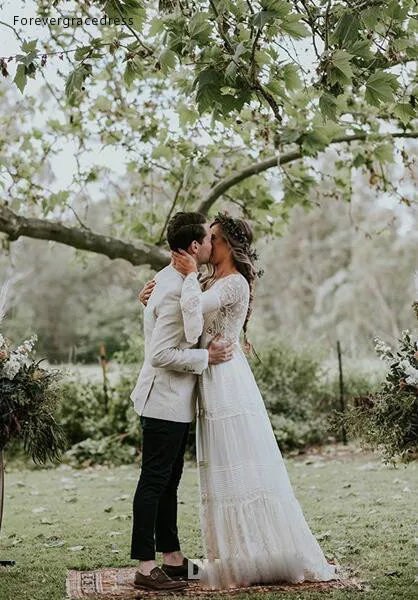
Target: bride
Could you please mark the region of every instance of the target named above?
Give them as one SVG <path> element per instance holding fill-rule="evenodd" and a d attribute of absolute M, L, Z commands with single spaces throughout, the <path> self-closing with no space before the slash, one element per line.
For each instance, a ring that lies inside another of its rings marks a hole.
<path fill-rule="evenodd" d="M 255 253 L 251 248 L 252 230 L 246 221 L 219 214 L 211 225 L 212 237 L 211 273 L 202 281 L 203 291 L 197 278 L 197 263 L 188 253 L 181 251 L 172 254 L 175 268 L 186 276 L 183 284 L 181 302 L 186 338 L 195 343 L 200 336 L 200 347 L 206 347 L 216 335 L 234 343 L 235 350 L 233 360 L 208 367 L 198 379 L 199 405 L 197 420 L 197 453 L 201 498 L 201 521 L 206 562 L 201 581 L 205 588 L 224 588 L 228 586 L 244 586 L 253 583 L 319 581 L 338 579 L 335 566 L 328 563 L 305 519 L 299 503 L 295 496 L 260 392 L 239 341 L 240 333 L 243 328 L 245 344 L 247 324 L 250 317 L 256 273 L 254 265 Z"/>

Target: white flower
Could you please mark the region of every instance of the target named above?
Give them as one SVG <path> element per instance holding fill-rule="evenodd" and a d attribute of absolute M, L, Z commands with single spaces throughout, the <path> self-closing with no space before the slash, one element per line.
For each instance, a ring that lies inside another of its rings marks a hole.
<path fill-rule="evenodd" d="M 418 386 L 418 370 L 413 367 L 409 361 L 405 359 L 406 360 L 404 360 L 400 362 L 400 366 L 408 377 L 405 380 L 408 385 Z"/>
<path fill-rule="evenodd" d="M 17 357 L 12 354 L 10 357 L 2 366 L 1 372 L 2 376 L 12 380 L 16 375 L 20 369 L 21 365 Z"/>
<path fill-rule="evenodd" d="M 8 359 L 2 362 L 0 370 L 0 376 L 13 380 L 16 375 L 22 366 L 30 361 L 28 356 L 32 350 L 37 340 L 37 336 L 33 335 L 29 339 L 24 341 L 20 346 L 10 352 Z"/>
<path fill-rule="evenodd" d="M 380 359 L 387 361 L 391 361 L 393 359 L 391 347 L 379 338 L 377 336 L 374 340 L 375 344 L 375 350 Z"/>
<path fill-rule="evenodd" d="M 16 348 L 15 352 L 19 354 L 28 354 L 31 352 L 37 341 L 37 336 L 36 334 L 32 336 L 29 339 L 24 341 L 21 345 Z"/>

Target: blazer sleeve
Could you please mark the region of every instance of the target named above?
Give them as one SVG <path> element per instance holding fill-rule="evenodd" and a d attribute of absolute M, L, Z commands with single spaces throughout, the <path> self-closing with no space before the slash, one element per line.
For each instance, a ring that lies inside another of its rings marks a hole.
<path fill-rule="evenodd" d="M 150 343 L 150 351 L 151 365 L 156 368 L 161 368 L 174 371 L 201 374 L 208 365 L 208 350 L 204 349 L 195 349 L 179 348 L 180 343 L 183 338 L 183 320 L 179 305 L 179 297 L 173 294 L 165 296 L 164 300 L 158 308 L 156 316 L 156 320 Z"/>

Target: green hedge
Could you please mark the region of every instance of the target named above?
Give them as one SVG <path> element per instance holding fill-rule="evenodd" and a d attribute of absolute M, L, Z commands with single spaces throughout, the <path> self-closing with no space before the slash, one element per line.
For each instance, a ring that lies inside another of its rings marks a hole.
<path fill-rule="evenodd" d="M 264 348 L 260 355 L 261 363 L 255 358 L 249 360 L 270 416 L 276 439 L 282 451 L 302 451 L 310 446 L 341 440 L 341 433 L 337 428 L 332 417 L 339 408 L 338 377 L 328 378 L 316 357 L 306 352 L 298 352 L 280 343 L 276 343 Z M 102 384 L 67 381 L 63 387 L 63 399 L 58 418 L 65 431 L 68 449 L 62 460 L 76 466 L 84 466 L 92 464 L 115 464 L 132 463 L 141 447 L 141 429 L 138 416 L 134 411 L 130 395 L 138 376 L 138 366 L 132 366 L 131 370 L 124 374 L 117 383 L 109 388 L 107 401 Z M 348 406 L 352 402 L 350 398 L 368 394 L 373 390 L 373 386 L 362 373 L 345 373 L 345 388 Z M 190 431 L 187 458 L 195 457 L 195 424 L 193 423 Z M 134 349 L 129 347 L 129 359 L 124 363 L 123 354 L 119 356 L 120 363 L 126 365 L 135 354 Z"/>

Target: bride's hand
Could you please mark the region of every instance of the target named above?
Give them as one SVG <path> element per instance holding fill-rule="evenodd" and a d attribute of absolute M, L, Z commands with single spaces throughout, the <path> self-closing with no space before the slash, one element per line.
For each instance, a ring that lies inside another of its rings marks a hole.
<path fill-rule="evenodd" d="M 137 299 L 145 306 L 147 306 L 148 300 L 151 295 L 156 283 L 155 280 L 151 280 L 147 282 L 146 283 L 142 289 L 138 294 Z"/>
<path fill-rule="evenodd" d="M 193 272 L 198 272 L 197 265 L 195 259 L 189 254 L 185 251 L 179 248 L 178 252 L 174 251 L 171 252 L 173 266 L 180 272 L 186 276 Z"/>

